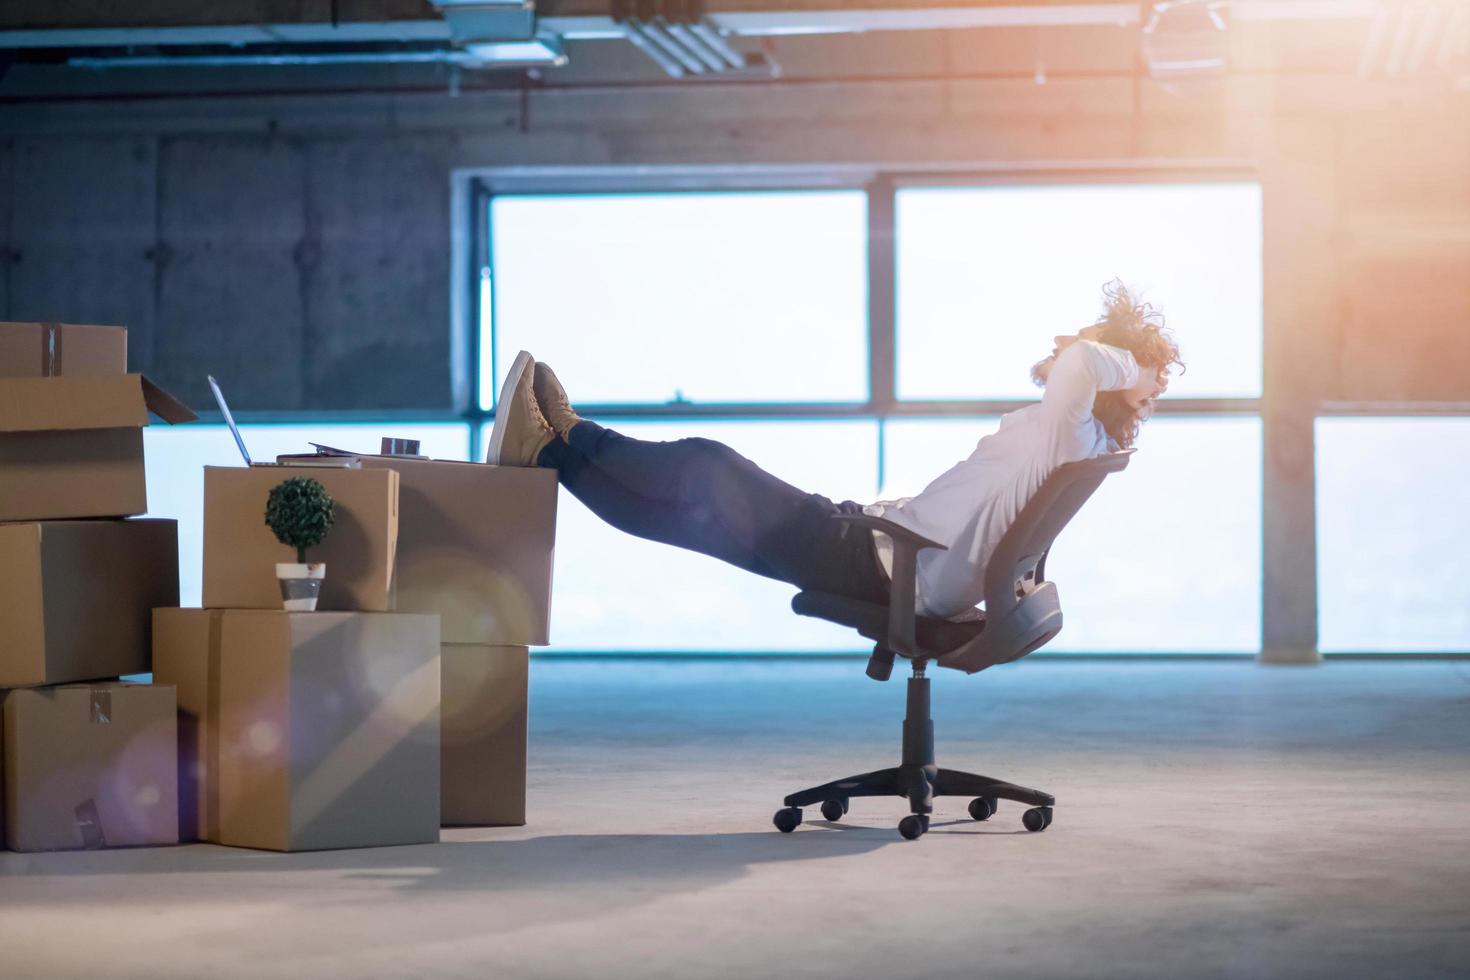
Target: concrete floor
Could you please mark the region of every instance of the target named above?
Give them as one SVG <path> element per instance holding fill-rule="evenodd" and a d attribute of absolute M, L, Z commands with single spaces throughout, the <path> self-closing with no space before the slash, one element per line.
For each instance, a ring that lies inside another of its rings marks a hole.
<path fill-rule="evenodd" d="M 446 831 L 441 845 L 281 856 L 212 846 L 47 855 L 0 854 L 0 975 L 8 977 L 406 977 L 527 978 L 1428 977 L 1470 976 L 1470 663 L 1330 663 L 1320 668 L 1262 668 L 1243 662 L 1051 662 L 1035 659 L 970 678 L 943 672 L 934 681 L 940 763 L 1044 788 L 1058 797 L 1056 823 L 1041 835 L 1023 832 L 1013 803 L 984 825 L 966 819 L 963 800 L 940 800 L 931 834 L 910 843 L 896 835 L 902 800 L 857 801 L 842 825 L 812 820 L 788 837 L 769 824 L 782 795 L 806 785 L 896 762 L 904 682 L 871 683 L 857 661 L 613 663 L 542 660 L 533 664 L 531 823 L 525 828 Z"/>

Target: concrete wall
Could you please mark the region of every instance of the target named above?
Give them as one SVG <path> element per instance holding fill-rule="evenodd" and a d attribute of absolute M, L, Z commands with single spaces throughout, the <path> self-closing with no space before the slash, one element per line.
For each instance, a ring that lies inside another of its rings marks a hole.
<path fill-rule="evenodd" d="M 450 173 L 457 166 L 960 161 L 998 170 L 1242 162 L 1258 166 L 1267 201 L 1267 327 L 1276 357 L 1267 372 L 1289 372 L 1294 400 L 1470 400 L 1470 101 L 1432 86 L 1315 76 L 1280 78 L 1254 76 L 1184 96 L 1133 79 L 943 80 L 589 89 L 449 95 L 445 92 L 90 101 L 12 105 L 0 118 L 0 215 L 9 229 L 0 308 L 8 318 L 124 322 L 132 329 L 132 363 L 199 403 L 206 369 L 225 376 L 242 409 L 447 409 L 453 401 L 449 363 Z"/>
<path fill-rule="evenodd" d="M 450 409 L 448 317 L 449 140 L 429 134 L 410 140 L 387 133 L 317 139 L 265 132 L 145 132 L 13 136 L 0 152 L 8 262 L 0 287 L 0 311 L 7 319 L 126 324 L 130 331 L 130 368 L 148 373 L 195 405 L 211 404 L 203 378 L 208 371 L 220 377 L 242 410 Z"/>

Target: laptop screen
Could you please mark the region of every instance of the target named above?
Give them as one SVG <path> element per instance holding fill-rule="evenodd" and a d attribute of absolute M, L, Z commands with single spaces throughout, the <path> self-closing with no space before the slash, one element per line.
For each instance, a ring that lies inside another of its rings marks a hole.
<path fill-rule="evenodd" d="M 247 466 L 254 465 L 241 435 L 220 388 L 213 376 L 209 375 L 207 379 L 222 415 L 229 428 Z"/>

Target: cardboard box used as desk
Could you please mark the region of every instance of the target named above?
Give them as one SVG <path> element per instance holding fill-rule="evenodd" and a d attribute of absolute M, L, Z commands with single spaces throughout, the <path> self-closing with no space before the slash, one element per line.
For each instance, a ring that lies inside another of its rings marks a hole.
<path fill-rule="evenodd" d="M 309 477 L 320 482 L 335 501 L 334 524 L 321 545 L 308 551 L 308 561 L 326 563 L 326 572 L 317 607 L 318 611 L 386 611 L 394 609 L 391 591 L 399 529 L 399 475 L 394 471 L 319 467 L 204 467 L 204 529 L 202 605 L 214 609 L 281 609 L 282 600 L 274 564 L 297 561 L 294 549 L 280 543 L 263 520 L 270 490 L 292 477 Z"/>
<path fill-rule="evenodd" d="M 8 691 L 3 704 L 4 833 L 7 847 L 18 852 L 170 844 L 178 842 L 175 695 L 171 687 L 112 682 Z"/>
<path fill-rule="evenodd" d="M 528 647 L 446 644 L 441 647 L 442 708 L 441 713 L 441 811 L 444 826 L 525 825 L 526 819 Z"/>
<path fill-rule="evenodd" d="M 0 378 L 0 521 L 17 521 L 132 516 L 147 512 L 142 428 L 148 424 L 150 411 L 171 424 L 195 420 L 193 412 L 142 375 Z"/>
<path fill-rule="evenodd" d="M 437 842 L 440 823 L 440 683 L 437 621 L 431 616 L 370 613 L 298 613 L 246 610 L 156 609 L 154 680 L 178 687 L 180 720 L 180 822 L 184 835 L 231 845 L 289 851 Z"/>
<path fill-rule="evenodd" d="M 127 373 L 127 329 L 121 326 L 7 322 L 0 322 L 0 378 L 69 376 L 121 375 Z"/>
<path fill-rule="evenodd" d="M 367 455 L 354 455 L 365 471 L 390 470 L 399 473 L 399 527 L 392 607 L 401 612 L 434 613 L 441 618 L 441 640 L 447 644 L 512 645 L 548 645 L 558 482 L 553 469 Z M 294 466 L 311 457 L 278 457 Z"/>
<path fill-rule="evenodd" d="M 0 688 L 28 687 L 147 673 L 150 669 L 150 627 L 153 608 L 179 603 L 177 525 L 174 520 L 136 519 L 0 524 Z"/>

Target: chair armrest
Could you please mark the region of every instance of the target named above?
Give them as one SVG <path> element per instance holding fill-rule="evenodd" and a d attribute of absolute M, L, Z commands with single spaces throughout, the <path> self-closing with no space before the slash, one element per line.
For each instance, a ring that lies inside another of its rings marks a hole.
<path fill-rule="evenodd" d="M 864 514 L 840 514 L 832 514 L 832 519 L 856 524 L 887 534 L 897 543 L 901 541 L 915 545 L 915 552 L 929 547 L 947 551 L 947 546 L 926 538 L 908 528 L 886 519 Z"/>
<path fill-rule="evenodd" d="M 887 534 L 893 539 L 894 547 L 886 632 L 886 648 L 911 659 L 919 657 L 916 640 L 917 552 L 929 548 L 948 550 L 946 546 L 928 539 L 897 523 L 865 514 L 833 514 L 833 518 Z"/>

